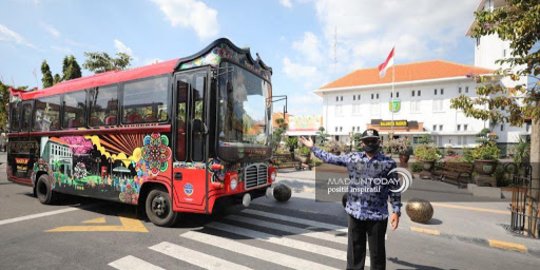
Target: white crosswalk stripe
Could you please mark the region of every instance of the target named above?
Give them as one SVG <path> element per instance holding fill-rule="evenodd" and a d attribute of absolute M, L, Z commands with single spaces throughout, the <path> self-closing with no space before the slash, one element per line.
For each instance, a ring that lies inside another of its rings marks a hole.
<path fill-rule="evenodd" d="M 194 231 L 188 231 L 179 235 L 178 243 L 165 241 L 148 247 L 155 254 L 162 254 L 170 257 L 169 261 L 150 260 L 148 262 L 131 255 L 118 259 L 108 265 L 119 270 L 135 269 L 146 269 L 155 270 L 168 269 L 180 261 L 186 265 L 192 265 L 206 269 L 232 269 L 237 270 L 260 268 L 253 261 L 239 258 L 253 258 L 270 263 L 275 269 L 276 265 L 296 269 L 337 269 L 345 267 L 346 263 L 347 227 L 297 217 L 251 209 L 245 209 L 240 213 L 228 216 L 221 222 L 215 221 L 203 226 L 212 230 Z M 234 262 L 227 258 L 223 252 L 231 252 L 236 254 Z M 228 238 L 229 234 L 237 235 L 243 238 L 248 237 L 248 241 Z M 369 256 L 366 256 L 366 267 L 370 266 Z M 258 219 L 262 217 L 267 219 Z"/>
<path fill-rule="evenodd" d="M 245 236 L 283 246 L 318 254 L 318 255 L 327 256 L 341 260 L 346 261 L 346 252 L 339 250 L 309 243 L 288 238 L 276 236 L 276 235 L 265 233 L 243 228 L 218 222 L 214 222 L 205 226 L 207 227 L 232 233 Z"/>
<path fill-rule="evenodd" d="M 286 221 L 306 225 L 311 226 L 315 228 L 320 228 L 339 231 L 340 232 L 347 232 L 347 229 L 342 226 L 315 221 L 307 219 L 305 219 L 289 216 L 260 211 L 252 209 L 245 209 L 241 212 L 245 213 L 266 217 L 283 221 Z"/>
<path fill-rule="evenodd" d="M 287 232 L 298 235 L 302 235 L 314 238 L 337 243 L 347 245 L 348 241 L 346 234 L 341 233 L 341 235 L 337 235 L 326 232 L 318 232 L 300 228 L 292 226 L 284 225 L 279 223 L 256 219 L 249 217 L 236 215 L 226 216 L 226 220 L 238 221 L 240 222 L 258 226 L 275 229 L 281 231 Z"/>
<path fill-rule="evenodd" d="M 214 270 L 221 269 L 248 270 L 253 268 L 247 267 L 224 260 L 213 256 L 196 251 L 186 248 L 167 242 L 163 242 L 159 244 L 149 248 L 172 257 L 206 269 Z"/>
<path fill-rule="evenodd" d="M 121 270 L 166 270 L 162 268 L 147 262 L 143 260 L 133 256 L 129 255 L 113 262 L 109 263 L 109 266 Z"/>
<path fill-rule="evenodd" d="M 339 268 L 334 268 L 314 262 L 285 254 L 268 250 L 245 244 L 235 240 L 231 240 L 223 237 L 193 231 L 189 231 L 181 235 L 182 237 L 217 247 L 227 247 L 229 250 L 237 252 L 243 255 L 255 258 L 295 269 L 337 269 Z"/>

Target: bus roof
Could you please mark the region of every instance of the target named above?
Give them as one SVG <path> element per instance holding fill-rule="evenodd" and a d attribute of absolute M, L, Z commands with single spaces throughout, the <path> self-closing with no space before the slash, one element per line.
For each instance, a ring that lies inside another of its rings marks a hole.
<path fill-rule="evenodd" d="M 102 86 L 143 78 L 166 74 L 172 74 L 177 64 L 179 59 L 171 60 L 136 68 L 120 71 L 111 71 L 61 82 L 51 87 L 34 91 L 20 93 L 23 100 L 37 98 L 44 96 L 48 96 L 73 91 L 92 88 Z"/>

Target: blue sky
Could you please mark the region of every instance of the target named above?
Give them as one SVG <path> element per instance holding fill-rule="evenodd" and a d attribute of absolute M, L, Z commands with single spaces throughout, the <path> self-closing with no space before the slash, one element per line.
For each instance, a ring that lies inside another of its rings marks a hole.
<path fill-rule="evenodd" d="M 182 0 L 100 0 L 92 1 L 30 0 L 2 0 L 0 4 L 0 79 L 5 83 L 18 85 L 41 86 L 41 63 L 46 58 L 53 73 L 61 73 L 61 62 L 66 55 L 74 55 L 82 66 L 85 51 L 103 51 L 113 55 L 121 50 L 133 56 L 132 68 L 158 61 L 188 56 L 197 52 L 219 37 L 227 37 L 240 47 L 250 47 L 253 53 L 258 52 L 263 60 L 274 69 L 272 81 L 275 95 L 284 94 L 289 95 L 289 112 L 297 115 L 321 113 L 322 100 L 311 92 L 323 85 L 357 69 L 373 67 L 384 61 L 392 46 L 396 46 L 395 64 L 426 60 L 441 59 L 472 65 L 474 58 L 474 41 L 465 35 L 479 1 L 469 0 L 267 0 L 256 1 L 242 0 L 218 1 Z M 85 69 L 82 75 L 91 75 Z M 281 105 L 274 108 L 280 111 Z"/>

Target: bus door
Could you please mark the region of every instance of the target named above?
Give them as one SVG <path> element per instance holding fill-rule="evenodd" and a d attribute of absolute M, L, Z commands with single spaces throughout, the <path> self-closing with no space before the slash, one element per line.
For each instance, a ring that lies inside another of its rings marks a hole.
<path fill-rule="evenodd" d="M 208 158 L 208 125 L 207 112 L 208 110 L 209 68 L 204 68 L 178 73 L 174 77 L 174 98 L 175 104 L 174 108 L 173 137 L 174 148 L 173 177 L 173 199 L 176 206 L 181 208 L 207 212 L 208 174 L 206 167 L 206 162 Z"/>

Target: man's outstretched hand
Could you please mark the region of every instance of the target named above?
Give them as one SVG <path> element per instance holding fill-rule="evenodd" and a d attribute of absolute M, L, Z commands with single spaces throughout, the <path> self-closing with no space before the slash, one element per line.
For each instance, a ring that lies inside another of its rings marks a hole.
<path fill-rule="evenodd" d="M 306 146 L 306 147 L 311 148 L 315 145 L 314 144 L 311 138 L 309 137 L 306 139 L 305 137 L 301 136 L 299 139 L 300 142 Z"/>

